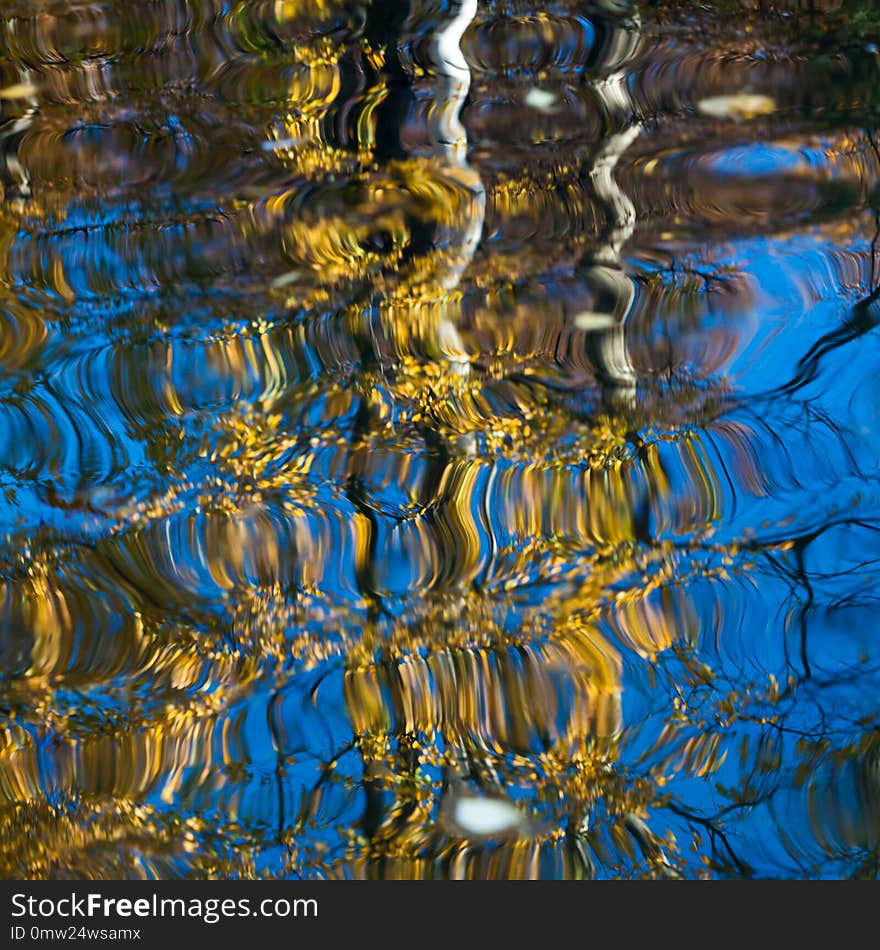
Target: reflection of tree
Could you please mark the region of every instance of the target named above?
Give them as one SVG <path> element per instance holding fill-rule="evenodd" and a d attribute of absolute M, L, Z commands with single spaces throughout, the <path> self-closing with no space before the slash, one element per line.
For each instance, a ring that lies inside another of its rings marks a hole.
<path fill-rule="evenodd" d="M 24 134 L 32 125 L 38 106 L 36 91 L 30 82 L 29 72 L 25 69 L 19 71 L 17 83 L 8 88 L 13 92 L 12 98 L 3 99 L 0 115 L 0 180 L 4 187 L 4 200 L 14 207 L 22 202 L 30 196 L 30 184 L 27 170 L 21 163 L 18 154 L 18 147 Z"/>
<path fill-rule="evenodd" d="M 445 448 L 432 454 L 426 482 L 437 495 L 420 519 L 422 541 L 430 551 L 449 547 L 464 560 L 444 582 L 450 592 L 420 627 L 399 629 L 386 608 L 390 631 L 378 633 L 380 614 L 374 614 L 365 647 L 378 653 L 347 668 L 347 702 L 364 761 L 365 810 L 360 825 L 374 867 L 393 856 L 388 874 L 422 874 L 439 855 L 458 848 L 461 861 L 476 865 L 483 860 L 485 843 L 456 816 L 472 802 L 506 817 L 492 838 L 508 838 L 506 874 L 524 874 L 514 855 L 533 861 L 542 849 L 557 850 L 553 835 L 529 839 L 529 820 L 508 801 L 506 789 L 513 778 L 503 761 L 503 751 L 532 761 L 538 775 L 561 771 L 568 776 L 567 815 L 560 859 L 566 875 L 593 875 L 593 860 L 586 842 L 595 792 L 577 788 L 587 775 L 606 768 L 609 744 L 620 727 L 617 653 L 594 631 L 561 621 L 571 604 L 553 621 L 548 646 L 531 651 L 526 637 L 516 649 L 498 630 L 491 603 L 478 596 L 478 617 L 470 620 L 467 563 L 470 540 L 460 492 L 467 492 L 472 463 L 454 460 Z M 624 322 L 633 293 L 620 268 L 620 247 L 632 229 L 632 206 L 612 179 L 613 166 L 638 129 L 627 127 L 597 149 L 587 176 L 608 220 L 595 251 L 583 264 L 585 278 L 600 286 L 596 320 L 612 326 L 590 327 L 588 347 L 601 377 L 613 387 L 635 382 L 620 366 Z M 433 22 L 428 67 L 436 82 L 428 123 L 433 152 L 452 167 L 467 171 L 465 134 L 458 117 L 471 78 L 458 43 L 477 6 L 472 3 L 452 5 L 443 20 Z M 633 122 L 622 70 L 634 46 L 633 22 L 614 23 L 599 19 L 596 70 L 612 74 L 597 81 L 597 93 L 612 126 Z M 363 474 L 353 476 L 351 498 L 370 526 L 358 575 L 360 591 L 379 606 L 377 564 L 385 554 L 375 545 L 379 527 L 366 499 Z M 476 212 L 460 231 L 460 251 L 451 271 L 435 279 L 442 294 L 453 291 L 478 244 L 485 198 L 478 179 L 471 205 Z M 663 850 L 638 815 L 624 805 L 626 794 L 616 805 L 621 821 L 649 859 L 664 867 Z M 426 760 L 440 767 L 440 792 L 436 805 L 416 792 Z M 439 323 L 437 334 L 463 353 L 453 322 L 447 318 Z M 389 69 L 390 100 L 405 100 L 397 65 Z M 386 61 L 396 62 L 395 48 L 401 37 L 382 33 Z M 362 415 L 356 437 L 363 439 L 372 424 Z M 395 123 L 381 114 L 387 140 Z M 407 118 L 406 110 L 395 107 L 397 127 Z M 494 694 L 494 715 L 482 697 Z M 559 719 L 568 720 L 560 733 Z"/>
<path fill-rule="evenodd" d="M 596 245 L 585 254 L 578 269 L 594 290 L 597 300 L 592 312 L 579 315 L 576 322 L 587 331 L 587 348 L 607 395 L 632 403 L 635 395 L 635 377 L 625 339 L 625 322 L 635 298 L 635 289 L 621 262 L 622 247 L 632 234 L 636 218 L 634 205 L 614 180 L 614 170 L 620 158 L 639 133 L 640 126 L 636 107 L 631 98 L 626 70 L 637 52 L 640 22 L 638 13 L 627 4 L 610 1 L 597 4 L 597 38 L 589 69 L 606 128 L 606 134 L 582 173 L 605 216 L 605 226 Z"/>

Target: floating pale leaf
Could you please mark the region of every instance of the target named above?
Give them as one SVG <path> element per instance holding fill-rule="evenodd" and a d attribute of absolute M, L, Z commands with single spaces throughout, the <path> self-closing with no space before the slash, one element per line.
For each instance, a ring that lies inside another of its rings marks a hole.
<path fill-rule="evenodd" d="M 302 274 L 300 271 L 292 270 L 276 277 L 272 280 L 270 285 L 272 289 L 279 289 L 290 284 L 295 282 L 301 278 Z"/>
<path fill-rule="evenodd" d="M 766 95 L 746 92 L 741 92 L 730 95 L 711 97 L 701 100 L 698 104 L 699 111 L 706 115 L 720 119 L 731 119 L 739 121 L 773 113 L 776 108 L 775 100 Z"/>
<path fill-rule="evenodd" d="M 548 91 L 537 88 L 532 88 L 527 93 L 524 99 L 524 103 L 528 106 L 539 111 L 546 112 L 551 112 L 555 111 L 554 107 L 557 99 L 556 95 Z"/>
<path fill-rule="evenodd" d="M 467 833 L 478 835 L 492 835 L 508 833 L 524 826 L 526 817 L 513 805 L 503 799 L 466 796 L 457 800 L 453 813 L 454 821 Z"/>
<path fill-rule="evenodd" d="M 612 315 L 596 312 L 582 312 L 575 317 L 574 321 L 575 325 L 578 329 L 590 331 L 595 330 L 608 329 L 616 325 L 616 321 Z"/>

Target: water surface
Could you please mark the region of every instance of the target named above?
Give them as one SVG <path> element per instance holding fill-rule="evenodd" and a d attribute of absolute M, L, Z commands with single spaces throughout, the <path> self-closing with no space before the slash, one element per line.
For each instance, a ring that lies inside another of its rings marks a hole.
<path fill-rule="evenodd" d="M 336 877 L 875 877 L 880 845 L 880 647 L 876 627 L 880 562 L 880 335 L 880 169 L 876 16 L 867 2 L 720 4 L 497 0 L 242 0 L 9 0 L 0 17 L 0 875 L 25 878 Z"/>

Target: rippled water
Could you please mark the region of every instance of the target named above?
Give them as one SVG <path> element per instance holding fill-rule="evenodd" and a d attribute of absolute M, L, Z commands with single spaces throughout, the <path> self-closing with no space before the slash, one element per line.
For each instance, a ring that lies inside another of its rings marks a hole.
<path fill-rule="evenodd" d="M 880 653 L 877 582 L 880 560 L 880 373 L 878 27 L 872 4 L 837 0 L 776 6 L 564 0 L 276 0 L 6 0 L 0 18 L 0 867 L 3 877 L 875 877 L 880 845 Z"/>

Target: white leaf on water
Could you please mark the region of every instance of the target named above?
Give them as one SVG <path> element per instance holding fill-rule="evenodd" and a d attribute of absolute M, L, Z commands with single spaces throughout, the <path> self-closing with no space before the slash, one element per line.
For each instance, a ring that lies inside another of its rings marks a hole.
<path fill-rule="evenodd" d="M 574 323 L 577 328 L 583 330 L 595 330 L 608 329 L 613 327 L 618 324 L 614 317 L 610 315 L 597 312 L 582 312 L 575 317 Z"/>
<path fill-rule="evenodd" d="M 553 93 L 537 88 L 531 88 L 525 96 L 524 103 L 528 106 L 539 111 L 546 112 L 551 112 L 555 111 L 554 106 L 557 100 L 557 96 Z"/>
<path fill-rule="evenodd" d="M 454 820 L 465 832 L 478 835 L 491 835 L 512 831 L 524 825 L 524 816 L 514 805 L 501 799 L 476 797 L 467 796 L 460 799 L 456 802 L 453 813 Z"/>
<path fill-rule="evenodd" d="M 774 112 L 776 108 L 775 100 L 766 95 L 746 92 L 740 92 L 730 95 L 711 97 L 701 100 L 698 104 L 699 111 L 706 115 L 719 119 L 732 119 L 737 121 L 770 114 Z"/>
<path fill-rule="evenodd" d="M 279 289 L 297 281 L 301 278 L 302 274 L 300 271 L 292 270 L 276 277 L 272 280 L 270 285 L 272 289 Z"/>

